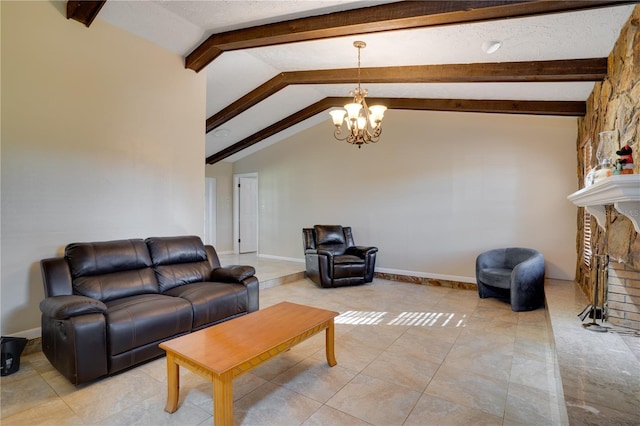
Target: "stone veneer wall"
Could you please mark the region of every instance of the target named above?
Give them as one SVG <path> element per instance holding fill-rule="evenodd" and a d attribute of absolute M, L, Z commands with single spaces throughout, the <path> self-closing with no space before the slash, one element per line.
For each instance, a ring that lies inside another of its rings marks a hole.
<path fill-rule="evenodd" d="M 634 173 L 640 173 L 640 5 L 635 8 L 623 29 L 608 59 L 608 76 L 601 82 L 596 83 L 587 103 L 586 115 L 578 121 L 578 136 L 577 145 L 579 186 L 583 187 L 586 156 L 588 145 L 592 150 L 591 166 L 595 166 L 599 131 L 615 130 L 615 138 L 620 147 L 629 144 L 633 151 Z M 608 316 L 611 323 L 640 330 L 640 236 L 635 231 L 629 219 L 620 214 L 611 206 L 607 206 L 607 216 L 606 231 L 599 227 L 593 217 L 590 223 L 584 223 L 583 208 L 578 209 L 578 228 L 577 247 L 579 255 L 576 276 L 576 280 L 586 295 L 591 300 L 595 277 L 594 261 L 589 269 L 582 263 L 583 253 L 582 243 L 585 226 L 591 226 L 592 236 L 591 240 L 592 251 L 595 255 L 596 244 L 601 252 L 610 255 L 608 307 Z"/>
<path fill-rule="evenodd" d="M 640 273 L 619 262 L 611 262 L 608 269 L 608 312 L 609 322 L 636 330 L 640 330 Z"/>

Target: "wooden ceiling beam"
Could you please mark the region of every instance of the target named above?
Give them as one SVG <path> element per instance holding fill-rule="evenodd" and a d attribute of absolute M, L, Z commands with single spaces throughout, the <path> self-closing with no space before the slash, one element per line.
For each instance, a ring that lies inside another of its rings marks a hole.
<path fill-rule="evenodd" d="M 211 156 L 207 157 L 206 164 L 213 164 L 219 161 L 245 149 L 291 126 L 307 119 L 329 108 L 340 105 L 339 100 L 344 100 L 344 98 L 326 98 L 307 107 L 240 141 L 226 148 Z"/>
<path fill-rule="evenodd" d="M 440 111 L 463 112 L 520 114 L 537 115 L 568 116 L 584 116 L 586 112 L 586 101 L 539 101 L 505 100 L 447 99 L 428 99 L 406 98 L 369 98 L 369 104 L 382 104 L 391 109 L 418 110 L 423 111 Z"/>
<path fill-rule="evenodd" d="M 67 19 L 72 19 L 82 23 L 87 27 L 89 27 L 98 14 L 101 9 L 104 5 L 106 1 L 82 0 L 84 1 L 67 1 Z"/>
<path fill-rule="evenodd" d="M 206 132 L 208 133 L 225 122 L 231 119 L 284 88 L 288 85 L 285 73 L 281 73 L 229 105 L 222 110 L 210 117 L 206 121 Z"/>
<path fill-rule="evenodd" d="M 607 74 L 607 58 L 594 58 L 588 59 L 488 63 L 400 66 L 361 68 L 361 83 L 446 83 L 469 82 L 555 82 L 578 81 L 593 81 L 602 80 Z M 352 69 L 339 69 L 304 71 L 285 73 L 285 79 L 288 84 L 333 84 L 358 83 L 357 67 Z"/>
<path fill-rule="evenodd" d="M 594 81 L 602 80 L 607 74 L 607 58 L 529 62 L 457 64 L 366 68 L 361 68 L 361 82 L 366 83 L 418 83 L 525 82 Z M 331 84 L 358 83 L 357 68 L 290 72 L 282 73 L 255 89 L 207 119 L 206 126 L 207 133 L 216 128 L 291 84 Z"/>
<path fill-rule="evenodd" d="M 636 3 L 637 1 L 576 0 L 568 1 L 542 0 L 497 0 L 470 1 L 466 0 L 452 1 L 404 1 L 268 24 L 211 35 L 208 39 L 193 50 L 185 59 L 185 67 L 199 72 L 225 51 L 229 51 L 344 36 L 417 28 L 494 20 L 597 8 Z"/>
<path fill-rule="evenodd" d="M 487 113 L 531 114 L 536 115 L 575 116 L 584 116 L 586 109 L 586 101 L 534 101 L 500 100 L 448 99 L 387 98 L 369 98 L 370 104 L 381 103 L 392 109 L 431 111 L 445 111 Z M 319 113 L 329 108 L 342 106 L 352 99 L 340 97 L 327 97 L 232 145 L 206 158 L 206 164 L 214 164 L 255 144 Z"/>

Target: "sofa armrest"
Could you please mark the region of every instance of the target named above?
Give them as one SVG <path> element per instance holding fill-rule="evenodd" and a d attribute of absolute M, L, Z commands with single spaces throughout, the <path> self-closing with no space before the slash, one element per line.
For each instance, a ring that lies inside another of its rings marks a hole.
<path fill-rule="evenodd" d="M 513 269 L 511 275 L 510 301 L 512 310 L 516 312 L 533 310 L 545 305 L 544 279 L 545 271 L 545 263 L 544 256 L 540 253 L 536 253 L 530 258 L 516 265 Z"/>
<path fill-rule="evenodd" d="M 40 309 L 43 315 L 47 317 L 62 320 L 81 315 L 98 313 L 102 314 L 107 311 L 106 305 L 100 301 L 88 297 L 76 295 L 51 296 L 46 298 L 40 303 Z"/>
<path fill-rule="evenodd" d="M 108 349 L 106 331 L 106 317 L 101 313 L 92 313 L 75 316 L 65 319 L 55 319 L 47 316 L 43 313 L 41 320 L 42 330 L 42 351 L 55 368 L 74 385 L 90 381 L 108 374 Z"/>
<path fill-rule="evenodd" d="M 305 251 L 305 255 L 314 255 L 325 256 L 331 260 L 332 262 L 335 255 L 335 253 L 329 250 L 321 249 L 306 249 Z"/>
<path fill-rule="evenodd" d="M 350 246 L 352 247 L 348 247 L 345 253 L 350 255 L 354 255 L 363 258 L 367 255 L 372 253 L 376 253 L 378 252 L 378 248 L 377 247 L 355 246 Z"/>
<path fill-rule="evenodd" d="M 317 250 L 316 249 L 316 254 L 320 256 L 324 256 L 328 259 L 330 263 L 333 263 L 333 258 L 335 254 L 332 251 L 321 249 Z"/>
<path fill-rule="evenodd" d="M 231 283 L 243 283 L 244 280 L 255 275 L 255 268 L 251 266 L 245 265 L 229 265 L 231 266 L 222 267 L 214 269 L 211 274 L 211 280 L 215 281 Z"/>
<path fill-rule="evenodd" d="M 71 273 L 67 261 L 62 257 L 58 257 L 56 258 L 52 258 L 44 259 L 40 261 L 45 297 L 68 295 L 72 295 L 73 294 Z"/>
<path fill-rule="evenodd" d="M 241 284 L 245 286 L 247 290 L 247 294 L 248 302 L 247 311 L 248 313 L 253 312 L 259 310 L 259 281 L 257 277 L 252 276 L 243 280 Z"/>
<path fill-rule="evenodd" d="M 511 276 L 512 288 L 517 284 L 517 289 L 527 289 L 539 285 L 544 282 L 545 266 L 544 256 L 540 253 L 539 253 L 518 264 L 513 268 Z"/>

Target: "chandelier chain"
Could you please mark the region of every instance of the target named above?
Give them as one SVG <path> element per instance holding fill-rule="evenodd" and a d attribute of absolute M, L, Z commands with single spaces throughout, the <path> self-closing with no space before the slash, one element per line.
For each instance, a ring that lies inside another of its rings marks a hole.
<path fill-rule="evenodd" d="M 359 45 L 357 46 L 358 52 L 358 63 L 357 67 L 358 81 L 358 91 L 361 92 L 361 48 L 363 48 Z"/>

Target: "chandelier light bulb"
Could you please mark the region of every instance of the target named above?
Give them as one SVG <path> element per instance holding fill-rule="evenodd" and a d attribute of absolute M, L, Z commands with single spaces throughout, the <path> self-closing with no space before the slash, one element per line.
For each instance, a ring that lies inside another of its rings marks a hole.
<path fill-rule="evenodd" d="M 370 109 L 371 117 L 374 121 L 378 122 L 382 121 L 384 114 L 385 110 L 386 112 L 387 107 L 382 105 L 374 105 L 369 108 Z"/>
<path fill-rule="evenodd" d="M 347 114 L 349 120 L 357 119 L 362 108 L 362 105 L 359 103 L 354 103 L 356 102 L 345 105 L 344 109 L 345 107 Z"/>
<path fill-rule="evenodd" d="M 332 118 L 334 126 L 338 126 L 342 125 L 346 112 L 345 110 L 334 110 L 329 112 Z"/>

